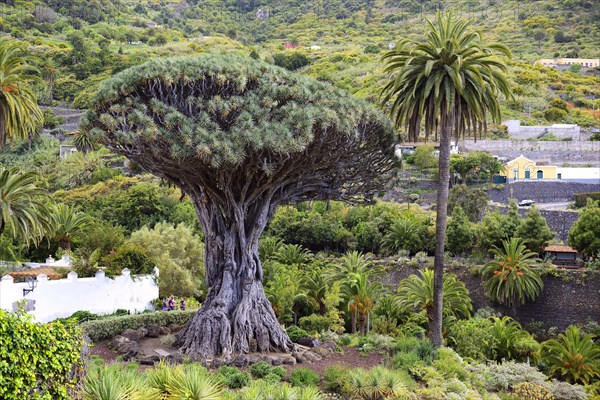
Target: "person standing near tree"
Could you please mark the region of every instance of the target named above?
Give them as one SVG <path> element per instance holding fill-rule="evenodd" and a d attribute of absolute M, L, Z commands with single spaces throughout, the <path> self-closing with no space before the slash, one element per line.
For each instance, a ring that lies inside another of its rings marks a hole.
<path fill-rule="evenodd" d="M 169 311 L 173 311 L 175 308 L 174 296 L 172 295 L 171 295 L 168 301 L 168 309 Z"/>

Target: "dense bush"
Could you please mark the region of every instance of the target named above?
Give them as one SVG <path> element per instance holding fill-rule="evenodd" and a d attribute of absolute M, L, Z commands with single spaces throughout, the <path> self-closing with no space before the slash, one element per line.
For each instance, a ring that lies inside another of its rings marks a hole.
<path fill-rule="evenodd" d="M 594 201 L 600 201 L 600 192 L 586 192 L 584 193 L 579 193 L 575 194 L 575 206 L 578 207 L 582 207 L 586 206 L 588 197 Z"/>
<path fill-rule="evenodd" d="M 305 330 L 295 325 L 294 325 L 287 328 L 286 331 L 291 340 L 294 342 L 301 338 L 310 337 L 309 333 Z"/>
<path fill-rule="evenodd" d="M 223 378 L 223 384 L 230 388 L 235 389 L 239 389 L 244 387 L 248 385 L 251 381 L 251 377 L 249 373 L 240 371 L 238 368 L 228 366 L 224 366 L 218 369 L 218 374 Z"/>
<path fill-rule="evenodd" d="M 319 375 L 307 368 L 298 368 L 300 369 L 293 370 L 290 376 L 289 381 L 293 386 L 316 386 L 320 380 Z"/>
<path fill-rule="evenodd" d="M 30 318 L 23 313 L 9 313 L 0 309 L 0 398 L 7 400 L 20 400 L 24 399 L 41 400 L 52 400 L 67 399 L 74 389 L 83 366 L 81 358 L 83 341 L 81 329 L 72 322 L 65 323 L 57 322 L 47 324 L 33 323 Z"/>
<path fill-rule="evenodd" d="M 115 317 L 85 322 L 81 324 L 82 328 L 94 343 L 117 336 L 127 329 L 137 329 L 152 324 L 163 326 L 174 325 L 183 325 L 189 320 L 196 311 L 192 310 L 188 311 L 153 312 Z"/>

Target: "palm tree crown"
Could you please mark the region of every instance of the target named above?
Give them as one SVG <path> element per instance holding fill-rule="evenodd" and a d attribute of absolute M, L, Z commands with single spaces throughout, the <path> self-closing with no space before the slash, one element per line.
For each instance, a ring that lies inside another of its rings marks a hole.
<path fill-rule="evenodd" d="M 383 89 L 383 103 L 391 103 L 391 112 L 398 126 L 404 125 L 410 137 L 417 139 L 423 121 L 426 135 L 443 128 L 443 136 L 452 133 L 456 136 L 464 132 L 467 127 L 477 130 L 480 122 L 485 123 L 488 111 L 493 121 L 500 121 L 500 106 L 496 95 L 498 92 L 510 97 L 510 88 L 504 75 L 508 70 L 498 55 L 510 56 L 510 52 L 506 46 L 499 44 L 484 45 L 480 32 L 469 30 L 468 22 L 438 13 L 434 22 L 427 20 L 429 28 L 425 41 L 420 43 L 405 39 L 399 42 L 396 49 L 385 54 L 382 59 L 386 64 L 385 73 L 398 73 Z"/>
<path fill-rule="evenodd" d="M 48 195 L 44 189 L 36 185 L 37 175 L 32 172 L 23 172 L 15 168 L 5 168 L 0 165 L 0 234 L 6 232 L 11 236 L 20 239 L 26 243 L 39 241 L 50 228 L 49 212 L 44 202 Z"/>
<path fill-rule="evenodd" d="M 4 149 L 8 139 L 24 139 L 36 135 L 39 127 L 43 122 L 43 114 L 38 105 L 30 83 L 39 80 L 36 69 L 29 64 L 30 58 L 20 55 L 24 50 L 24 45 L 2 39 L 0 43 L 0 146 Z"/>
<path fill-rule="evenodd" d="M 540 275 L 541 269 L 541 261 L 534 252 L 527 249 L 523 241 L 518 238 L 512 238 L 508 241 L 502 240 L 503 248 L 494 247 L 491 251 L 494 255 L 494 259 L 486 264 L 483 270 L 486 291 L 492 299 L 509 306 L 514 306 L 517 302 L 524 304 L 527 299 L 535 300 L 543 288 L 543 282 Z"/>

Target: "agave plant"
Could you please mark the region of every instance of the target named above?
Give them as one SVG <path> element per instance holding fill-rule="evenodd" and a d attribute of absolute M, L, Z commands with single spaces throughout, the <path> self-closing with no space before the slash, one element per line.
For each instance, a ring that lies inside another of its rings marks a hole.
<path fill-rule="evenodd" d="M 137 372 L 130 369 L 123 368 L 117 365 L 108 367 L 91 369 L 84 381 L 81 395 L 84 400 L 140 400 L 148 398 L 148 392 L 141 377 Z"/>
<path fill-rule="evenodd" d="M 586 385 L 592 382 L 596 379 L 600 378 L 600 344 L 593 341 L 593 334 L 583 335 L 576 326 L 571 325 L 567 329 L 564 334 L 559 334 L 558 339 L 548 340 L 542 344 L 542 356 L 544 361 L 548 366 L 549 373 L 557 377 L 563 378 L 570 383 L 582 383 Z"/>
<path fill-rule="evenodd" d="M 380 366 L 367 371 L 360 369 L 356 369 L 349 372 L 346 382 L 346 391 L 353 399 L 370 400 L 378 400 L 392 398 L 397 398 L 404 393 L 406 389 L 400 377 L 392 371 Z"/>
<path fill-rule="evenodd" d="M 168 400 L 171 393 L 170 386 L 174 379 L 173 367 L 167 365 L 162 361 L 158 364 L 155 367 L 147 373 L 147 380 L 148 384 L 153 391 L 152 395 L 150 396 L 150 400 Z"/>
<path fill-rule="evenodd" d="M 543 288 L 543 282 L 540 275 L 541 265 L 540 261 L 536 254 L 526 248 L 522 240 L 518 238 L 512 238 L 508 241 L 502 240 L 502 249 L 494 247 L 491 251 L 496 258 L 486 264 L 483 270 L 483 275 L 485 282 L 485 290 L 492 299 L 508 306 L 513 306 L 518 302 L 523 305 L 527 300 L 535 300 Z"/>
<path fill-rule="evenodd" d="M 197 364 L 187 364 L 187 365 L 176 367 L 172 370 L 172 379 L 167 388 L 170 394 L 168 399 L 179 400 L 220 400 L 222 391 L 222 383 L 216 375 L 212 375 L 203 367 Z"/>

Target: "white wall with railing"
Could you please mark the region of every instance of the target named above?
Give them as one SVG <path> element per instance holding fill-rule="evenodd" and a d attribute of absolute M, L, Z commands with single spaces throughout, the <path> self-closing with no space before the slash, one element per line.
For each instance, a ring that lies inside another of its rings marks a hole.
<path fill-rule="evenodd" d="M 125 309 L 131 312 L 141 312 L 147 309 L 152 309 L 151 301 L 159 297 L 159 291 L 157 281 L 159 269 L 155 268 L 153 275 L 131 276 L 129 269 L 122 270 L 122 275 L 116 276 L 112 279 L 105 276 L 104 271 L 98 271 L 93 278 L 79 278 L 75 272 L 70 272 L 66 279 L 54 280 L 48 280 L 46 275 L 38 275 L 35 287 L 30 291 L 32 283 L 24 282 L 15 283 L 11 275 L 4 276 L 0 282 L 0 308 L 5 310 L 16 311 L 19 302 L 25 303 L 27 312 L 33 316 L 36 322 L 48 322 L 58 318 L 67 317 L 80 310 L 85 310 L 98 314 L 109 314 L 119 309 Z"/>

